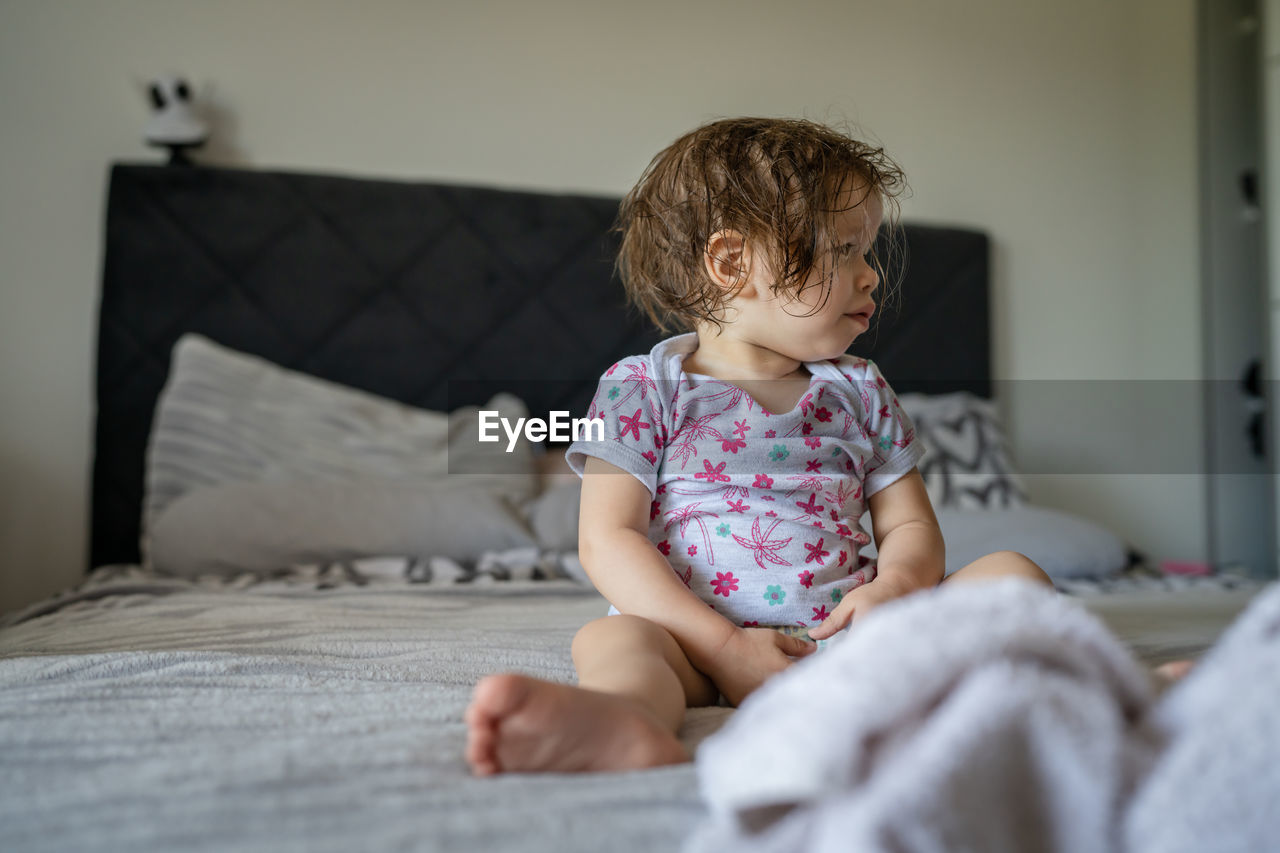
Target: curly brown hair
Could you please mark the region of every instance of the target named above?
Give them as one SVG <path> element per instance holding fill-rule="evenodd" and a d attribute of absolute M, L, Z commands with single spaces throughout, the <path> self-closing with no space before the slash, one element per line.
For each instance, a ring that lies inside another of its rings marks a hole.
<path fill-rule="evenodd" d="M 705 273 L 707 243 L 718 230 L 736 230 L 747 243 L 762 248 L 771 269 L 779 272 L 773 293 L 798 295 L 815 267 L 838 245 L 835 223 L 841 201 L 854 186 L 861 190 L 854 207 L 875 192 L 884 205 L 887 230 L 893 232 L 899 198 L 907 188 L 902 170 L 879 148 L 853 139 L 826 126 L 806 120 L 741 118 L 711 122 L 681 137 L 657 155 L 622 202 L 616 226 L 622 237 L 617 266 L 629 298 L 665 333 L 672 327 L 692 329 L 698 320 L 722 325 L 721 309 L 738 291 L 722 289 Z M 884 278 L 882 249 L 873 253 L 873 264 Z"/>

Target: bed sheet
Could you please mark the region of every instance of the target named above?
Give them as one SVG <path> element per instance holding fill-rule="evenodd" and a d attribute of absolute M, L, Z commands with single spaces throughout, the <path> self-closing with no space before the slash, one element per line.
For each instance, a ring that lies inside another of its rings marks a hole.
<path fill-rule="evenodd" d="M 608 837 L 614 849 L 672 850 L 702 815 L 692 766 L 607 775 L 552 775 L 472 779 L 463 758 L 463 713 L 474 682 L 487 673 L 512 669 L 572 682 L 569 642 L 580 624 L 607 611 L 599 595 L 569 581 L 510 582 L 481 589 L 415 589 L 405 584 L 323 577 L 254 581 L 247 577 L 197 582 L 149 577 L 135 570 L 100 571 L 80 591 L 0 632 L 0 820 L 7 850 L 308 850 L 597 850 Z M 683 736 L 692 747 L 727 711 L 708 708 L 692 714 Z"/>
<path fill-rule="evenodd" d="M 567 580 L 513 581 L 451 587 L 418 585 L 332 566 L 263 580 L 249 575 L 188 580 L 153 576 L 132 567 L 101 568 L 78 590 L 11 615 L 0 635 L 0 814 L 8 850 L 286 850 L 421 849 L 522 850 L 674 850 L 704 816 L 692 765 L 616 774 L 471 777 L 462 757 L 465 735 L 462 715 L 475 681 L 491 672 L 517 670 L 564 682 L 574 681 L 569 646 L 576 629 L 608 607 L 598 593 Z M 1146 661 L 1154 663 L 1206 649 L 1257 590 L 1247 587 L 1228 591 L 1195 588 L 1078 596 Z M 691 710 L 680 737 L 691 750 L 725 721 L 730 710 L 709 708 Z"/>

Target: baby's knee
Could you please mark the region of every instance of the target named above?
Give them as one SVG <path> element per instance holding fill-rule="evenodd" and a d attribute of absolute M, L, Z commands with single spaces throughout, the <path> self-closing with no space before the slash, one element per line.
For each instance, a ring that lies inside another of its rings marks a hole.
<path fill-rule="evenodd" d="M 946 578 L 946 581 L 986 580 L 1007 577 L 1018 577 L 1051 586 L 1053 581 L 1035 562 L 1023 554 L 1018 552 L 1005 550 L 991 553 L 967 565 Z"/>
<path fill-rule="evenodd" d="M 623 614 L 617 614 L 599 618 L 585 624 L 574 637 L 570 651 L 575 662 L 581 662 L 584 658 L 618 651 L 622 647 L 640 647 L 651 646 L 660 650 L 669 637 L 661 626 L 645 618 Z"/>
<path fill-rule="evenodd" d="M 1020 577 L 1052 586 L 1053 582 L 1038 564 L 1020 552 L 1006 550 L 995 552 L 986 558 L 992 561 L 994 571 L 999 575 Z"/>

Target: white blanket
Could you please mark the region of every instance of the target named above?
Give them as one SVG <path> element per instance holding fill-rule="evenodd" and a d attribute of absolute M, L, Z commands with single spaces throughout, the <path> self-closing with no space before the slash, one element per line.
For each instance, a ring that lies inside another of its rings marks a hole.
<path fill-rule="evenodd" d="M 1103 625 L 1074 601 L 1024 581 L 946 587 L 892 603 L 871 614 L 829 650 L 797 664 L 750 698 L 724 729 L 704 744 L 697 757 L 700 789 L 711 814 L 688 844 L 689 850 L 909 850 L 1054 851 L 1266 849 L 1280 834 L 1274 803 L 1280 802 L 1280 728 L 1276 714 L 1280 691 L 1280 587 L 1261 597 L 1190 677 L 1158 701 L 1146 671 Z M 1219 730 L 1218 720 L 1228 720 L 1233 731 Z"/>

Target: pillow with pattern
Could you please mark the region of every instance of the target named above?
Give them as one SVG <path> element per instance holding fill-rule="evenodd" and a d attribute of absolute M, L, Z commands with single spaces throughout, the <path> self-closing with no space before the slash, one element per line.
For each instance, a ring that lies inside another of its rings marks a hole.
<path fill-rule="evenodd" d="M 994 403 L 966 392 L 943 395 L 904 394 L 899 396 L 899 404 L 913 422 L 919 439 L 926 448 L 926 455 L 918 465 L 935 507 L 961 509 L 1010 508 L 1026 504 L 1025 489 L 1011 462 L 1006 439 Z"/>

